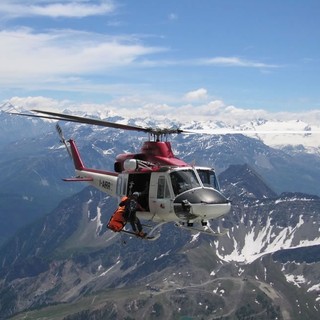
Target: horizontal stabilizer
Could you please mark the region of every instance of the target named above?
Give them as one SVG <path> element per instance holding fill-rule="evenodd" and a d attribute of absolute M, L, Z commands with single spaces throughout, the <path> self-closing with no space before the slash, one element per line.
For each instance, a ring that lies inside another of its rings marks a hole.
<path fill-rule="evenodd" d="M 87 178 L 75 177 L 73 178 L 64 178 L 63 181 L 72 182 L 84 182 L 93 181 L 93 178 L 89 177 Z"/>

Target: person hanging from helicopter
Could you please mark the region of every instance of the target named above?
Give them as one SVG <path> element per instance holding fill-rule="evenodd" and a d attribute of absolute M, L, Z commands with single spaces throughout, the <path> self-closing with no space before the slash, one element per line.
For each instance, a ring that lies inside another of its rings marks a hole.
<path fill-rule="evenodd" d="M 140 193 L 135 191 L 132 195 L 123 197 L 116 210 L 111 217 L 109 222 L 107 226 L 110 229 L 115 232 L 119 232 L 123 229 L 127 222 L 130 222 L 133 231 L 136 235 L 144 238 L 147 234 L 142 231 L 142 226 L 140 221 L 136 215 L 136 210 L 142 211 L 146 210 L 139 204 L 138 200 Z"/>
<path fill-rule="evenodd" d="M 141 211 L 145 211 L 145 210 L 140 204 L 138 201 L 140 194 L 139 192 L 133 192 L 133 194 L 127 198 L 124 202 L 120 202 L 119 206 L 121 206 L 125 205 L 125 211 L 123 215 L 125 220 L 130 222 L 133 231 L 136 235 L 141 237 L 145 237 L 146 235 L 147 234 L 142 231 L 142 226 L 140 221 L 136 214 L 137 210 Z"/>
<path fill-rule="evenodd" d="M 124 227 L 126 223 L 126 220 L 124 216 L 126 208 L 125 203 L 126 205 L 126 202 L 129 198 L 126 196 L 122 198 L 120 203 L 118 207 L 112 215 L 107 225 L 107 229 L 108 228 L 115 232 L 120 232 Z"/>

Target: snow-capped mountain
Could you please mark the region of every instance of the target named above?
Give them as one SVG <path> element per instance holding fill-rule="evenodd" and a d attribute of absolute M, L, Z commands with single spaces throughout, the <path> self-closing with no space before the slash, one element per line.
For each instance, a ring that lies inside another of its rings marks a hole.
<path fill-rule="evenodd" d="M 220 239 L 216 242 L 217 254 L 223 261 L 234 261 L 245 264 L 251 263 L 264 255 L 276 252 L 282 250 L 320 245 L 320 197 L 301 193 L 283 193 L 279 196 L 274 193 L 264 182 L 259 175 L 246 165 L 240 166 L 232 166 L 220 175 L 220 183 L 225 186 L 224 192 L 232 199 L 234 214 L 228 215 L 224 223 L 228 225 L 229 230 L 227 236 Z"/>
<path fill-rule="evenodd" d="M 67 109 L 60 112 L 82 116 L 86 116 L 113 121 L 124 124 L 132 124 L 145 127 L 160 127 L 179 128 L 187 130 L 196 131 L 203 134 L 223 134 L 244 131 L 243 134 L 260 140 L 268 146 L 281 149 L 290 146 L 295 150 L 301 152 L 301 151 L 318 154 L 320 153 L 320 123 L 314 122 L 311 124 L 305 120 L 280 117 L 282 119 L 272 119 L 254 118 L 247 122 L 234 118 L 230 119 L 218 120 L 195 121 L 191 119 L 187 122 L 182 122 L 173 118 L 157 119 L 148 117 L 138 118 L 140 117 L 129 118 L 118 115 L 111 111 L 105 110 L 98 110 L 89 112 L 81 110 L 73 111 Z M 14 106 L 9 103 L 5 103 L 0 108 L 0 112 L 23 113 L 29 114 L 30 111 L 18 106 Z M 245 131 L 251 131 L 247 135 Z"/>
<path fill-rule="evenodd" d="M 260 132 L 266 131 L 275 132 L 272 134 L 258 134 L 258 137 L 267 145 L 272 147 L 281 148 L 288 146 L 303 147 L 307 152 L 314 153 L 319 153 L 320 149 L 320 123 L 318 126 L 309 124 L 298 119 L 297 120 L 279 121 L 274 120 L 270 121 L 261 121 L 263 120 L 252 122 L 248 124 L 241 126 L 241 129 L 246 130 L 256 130 L 257 132 L 262 131 Z M 289 132 L 294 132 L 296 131 L 304 131 L 304 134 L 290 134 Z M 278 131 L 289 131 L 286 133 L 275 133 Z M 318 132 L 313 134 L 312 132 Z"/>

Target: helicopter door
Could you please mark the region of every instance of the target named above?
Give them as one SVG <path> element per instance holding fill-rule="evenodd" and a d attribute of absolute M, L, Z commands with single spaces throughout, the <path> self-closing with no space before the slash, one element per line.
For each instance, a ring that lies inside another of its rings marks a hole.
<path fill-rule="evenodd" d="M 134 192 L 139 192 L 140 196 L 138 200 L 140 204 L 146 211 L 150 211 L 149 206 L 148 200 L 149 198 L 149 188 L 151 173 L 131 173 L 128 175 L 127 190 L 126 195 L 130 195 Z"/>
<path fill-rule="evenodd" d="M 152 201 L 153 211 L 161 220 L 165 220 L 168 219 L 168 215 L 173 212 L 173 203 L 168 183 L 165 175 L 160 175 L 154 181 L 154 192 Z"/>

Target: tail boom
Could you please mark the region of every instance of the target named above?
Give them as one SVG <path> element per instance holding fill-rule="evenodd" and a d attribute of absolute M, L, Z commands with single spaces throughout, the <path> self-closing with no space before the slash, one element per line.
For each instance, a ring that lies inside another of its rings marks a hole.
<path fill-rule="evenodd" d="M 88 183 L 99 190 L 108 194 L 112 196 L 116 196 L 116 190 L 117 186 L 118 174 L 111 172 L 105 171 L 86 168 L 82 169 L 84 170 L 75 170 L 77 178 L 76 177 L 77 181 L 83 181 Z"/>
<path fill-rule="evenodd" d="M 116 190 L 118 177 L 117 173 L 100 170 L 93 169 L 89 168 L 86 168 L 80 156 L 80 154 L 74 141 L 73 140 L 69 140 L 70 147 L 73 160 L 75 168 L 76 177 L 74 178 L 64 179 L 64 181 L 69 181 L 86 182 L 103 192 L 104 192 L 112 196 L 116 196 Z"/>

